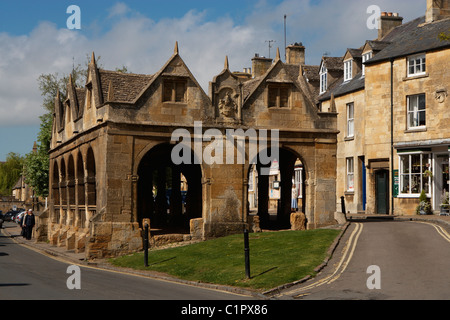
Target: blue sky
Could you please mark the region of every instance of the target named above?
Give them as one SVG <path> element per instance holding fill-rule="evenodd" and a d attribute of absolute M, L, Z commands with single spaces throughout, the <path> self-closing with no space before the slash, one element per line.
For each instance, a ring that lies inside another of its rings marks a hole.
<path fill-rule="evenodd" d="M 68 74 L 74 63 L 84 65 L 93 50 L 104 68 L 113 70 L 117 67 L 126 66 L 130 72 L 152 74 L 158 71 L 172 54 L 175 41 L 179 42 L 180 54 L 207 93 L 209 81 L 222 70 L 225 55 L 229 55 L 230 69 L 239 70 L 251 66 L 251 59 L 256 52 L 263 56 L 269 56 L 268 40 L 276 41 L 270 55 L 275 56 L 276 46 L 283 52 L 284 45 L 283 16 L 287 14 L 287 43 L 302 42 L 306 47 L 306 63 L 317 65 L 325 52 L 333 56 L 342 56 L 348 48 L 358 48 L 367 40 L 376 38 L 377 31 L 367 29 L 366 22 L 369 16 L 366 9 L 371 5 L 378 5 L 382 11 L 398 12 L 406 22 L 425 14 L 427 0 L 233 0 L 225 1 L 197 0 L 183 1 L 129 0 L 117 1 L 95 0 L 57 0 L 18 0 L 12 1 L 0 0 L 0 161 L 4 161 L 9 151 L 24 155 L 31 151 L 39 129 L 39 116 L 43 114 L 42 101 L 37 82 L 38 75 L 51 73 Z M 68 30 L 66 22 L 70 15 L 65 12 L 70 5 L 78 5 L 81 11 L 81 30 Z"/>

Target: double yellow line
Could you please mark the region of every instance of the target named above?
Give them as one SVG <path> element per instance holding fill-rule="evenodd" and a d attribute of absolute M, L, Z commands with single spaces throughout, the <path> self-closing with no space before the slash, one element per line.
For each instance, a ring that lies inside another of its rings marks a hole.
<path fill-rule="evenodd" d="M 436 230 L 446 241 L 450 242 L 450 236 L 448 232 L 442 227 L 438 225 L 432 223 L 420 221 L 414 221 L 416 222 L 425 224 L 433 226 Z"/>
<path fill-rule="evenodd" d="M 344 252 L 340 260 L 338 265 L 335 270 L 332 274 L 307 286 L 290 291 L 284 292 L 283 295 L 290 295 L 296 297 L 302 296 L 301 292 L 315 288 L 325 284 L 330 284 L 335 281 L 340 277 L 347 267 L 352 258 L 360 235 L 363 229 L 363 224 L 359 223 L 355 223 L 355 228 L 346 244 Z"/>

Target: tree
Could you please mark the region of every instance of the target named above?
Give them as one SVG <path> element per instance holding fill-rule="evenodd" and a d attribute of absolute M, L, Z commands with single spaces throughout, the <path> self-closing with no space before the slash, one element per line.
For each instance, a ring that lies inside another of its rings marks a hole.
<path fill-rule="evenodd" d="M 20 177 L 22 173 L 24 158 L 18 154 L 12 152 L 7 155 L 7 159 L 4 163 L 0 163 L 0 195 L 10 196 L 12 192 L 12 189 Z"/>
<path fill-rule="evenodd" d="M 87 69 L 78 64 L 72 71 L 70 75 L 60 75 L 57 73 L 40 75 L 38 79 L 39 88 L 43 97 L 43 108 L 47 111 L 44 115 L 40 117 L 41 124 L 37 139 L 37 148 L 36 152 L 30 152 L 25 156 L 24 165 L 24 174 L 26 183 L 34 189 L 36 196 L 47 197 L 49 192 L 49 158 L 48 153 L 50 149 L 51 138 L 54 107 L 54 99 L 59 91 L 62 100 L 66 99 L 67 95 L 67 86 L 71 74 L 74 85 L 80 87 L 84 86 L 84 82 L 86 78 Z"/>

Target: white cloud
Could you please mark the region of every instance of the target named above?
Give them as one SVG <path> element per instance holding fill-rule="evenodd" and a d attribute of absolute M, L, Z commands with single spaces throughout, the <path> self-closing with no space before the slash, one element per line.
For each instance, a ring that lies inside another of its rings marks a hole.
<path fill-rule="evenodd" d="M 118 3 L 105 12 L 105 26 L 115 21 L 108 31 L 99 32 L 101 21 L 96 21 L 85 28 L 96 33 L 87 37 L 83 32 L 65 29 L 57 29 L 55 25 L 47 22 L 40 23 L 28 36 L 12 36 L 0 32 L 0 126 L 39 123 L 38 116 L 44 112 L 41 106 L 42 99 L 38 87 L 37 79 L 41 74 L 54 73 L 67 74 L 71 70 L 73 62 L 83 64 L 92 51 L 102 58 L 100 62 L 107 70 L 126 65 L 131 72 L 151 74 L 156 73 L 172 55 L 175 40 L 179 42 L 180 54 L 196 78 L 207 92 L 209 81 L 222 70 L 225 55 L 229 55 L 230 67 L 234 71 L 251 66 L 251 59 L 255 52 L 268 56 L 267 40 L 276 40 L 275 47 L 284 48 L 283 25 L 283 16 L 288 13 L 288 44 L 302 41 L 307 49 L 307 63 L 318 64 L 323 52 L 328 51 L 333 55 L 342 55 L 347 47 L 359 47 L 368 39 L 376 37 L 376 33 L 366 28 L 367 8 L 374 1 L 364 0 L 324 0 L 318 4 L 308 0 L 286 0 L 274 6 L 265 1 L 259 1 L 242 25 L 237 25 L 230 16 L 226 15 L 214 21 L 207 20 L 205 12 L 191 10 L 180 18 L 167 18 L 156 21 L 130 9 L 124 3 Z M 405 18 L 405 22 L 425 13 L 424 0 L 378 0 L 378 4 L 383 11 L 399 12 Z"/>

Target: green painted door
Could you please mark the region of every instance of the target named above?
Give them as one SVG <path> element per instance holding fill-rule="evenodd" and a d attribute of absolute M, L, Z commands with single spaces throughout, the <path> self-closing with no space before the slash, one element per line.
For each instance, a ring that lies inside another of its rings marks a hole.
<path fill-rule="evenodd" d="M 389 190 L 388 171 L 384 170 L 379 170 L 381 171 L 376 172 L 376 213 L 379 214 L 388 214 L 389 212 L 388 208 L 389 206 Z"/>

